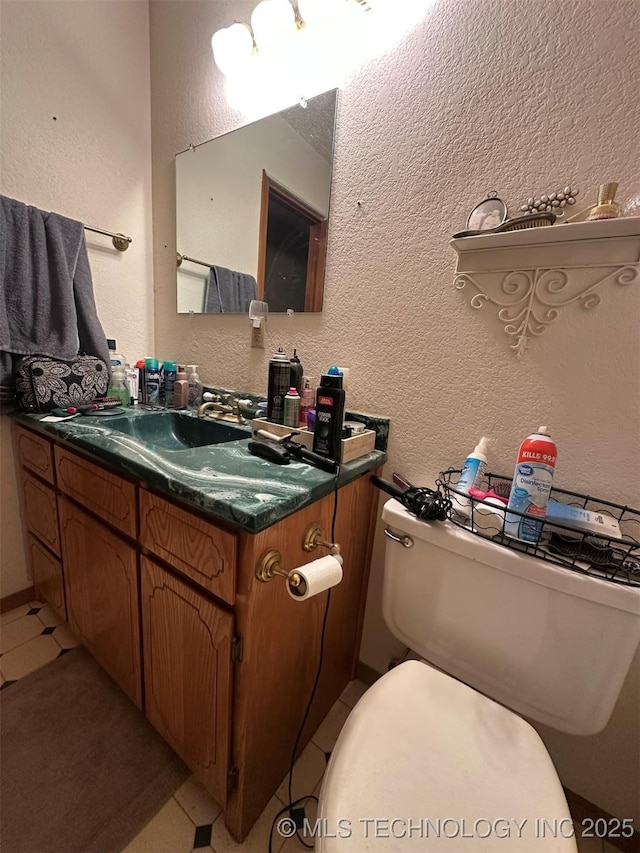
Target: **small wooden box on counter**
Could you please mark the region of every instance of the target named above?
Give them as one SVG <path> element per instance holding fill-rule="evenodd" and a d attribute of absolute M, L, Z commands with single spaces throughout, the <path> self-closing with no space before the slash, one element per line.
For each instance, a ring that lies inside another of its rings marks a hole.
<path fill-rule="evenodd" d="M 369 453 L 375 449 L 376 432 L 372 430 L 364 430 L 364 432 L 341 441 L 341 454 L 340 463 L 345 464 Z M 256 438 L 256 431 L 262 429 L 280 437 L 294 433 L 295 441 L 303 445 L 311 451 L 313 447 L 313 434 L 305 428 L 296 430 L 281 424 L 270 422 L 265 418 L 255 418 L 252 422 L 252 437 Z"/>

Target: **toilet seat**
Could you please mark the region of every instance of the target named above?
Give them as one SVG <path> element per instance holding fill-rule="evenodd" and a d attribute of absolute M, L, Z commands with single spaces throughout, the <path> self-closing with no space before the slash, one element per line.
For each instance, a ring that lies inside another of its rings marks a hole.
<path fill-rule="evenodd" d="M 372 686 L 351 713 L 336 744 L 324 778 L 320 799 L 317 851 L 411 850 L 480 853 L 487 851 L 566 851 L 577 851 L 566 800 L 553 764 L 538 734 L 524 719 L 451 677 L 419 661 L 409 661 L 393 669 Z"/>

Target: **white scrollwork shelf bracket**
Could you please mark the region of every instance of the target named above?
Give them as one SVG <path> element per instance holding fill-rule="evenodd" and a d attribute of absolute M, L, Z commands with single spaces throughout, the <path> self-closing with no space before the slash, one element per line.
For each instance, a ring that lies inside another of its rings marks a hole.
<path fill-rule="evenodd" d="M 548 328 L 559 315 L 560 309 L 579 302 L 586 309 L 592 309 L 601 302 L 601 295 L 596 291 L 609 281 L 625 287 L 640 279 L 640 265 L 632 263 L 602 266 L 589 265 L 586 284 L 582 275 L 580 283 L 574 275 L 576 268 L 546 267 L 510 270 L 499 280 L 500 272 L 469 270 L 457 273 L 453 286 L 458 290 L 464 290 L 468 285 L 478 291 L 471 297 L 470 306 L 479 310 L 486 302 L 498 308 L 498 317 L 504 324 L 505 333 L 515 340 L 511 345 L 518 359 L 522 358 L 531 338 L 545 334 Z"/>

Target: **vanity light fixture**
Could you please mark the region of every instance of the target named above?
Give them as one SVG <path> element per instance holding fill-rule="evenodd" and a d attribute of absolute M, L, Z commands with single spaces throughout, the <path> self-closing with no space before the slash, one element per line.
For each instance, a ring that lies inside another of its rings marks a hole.
<path fill-rule="evenodd" d="M 251 55 L 261 52 L 275 52 L 285 47 L 297 31 L 309 27 L 327 28 L 337 26 L 350 14 L 367 11 L 371 8 L 366 0 L 297 0 L 295 7 L 290 0 L 261 0 L 255 8 L 251 16 L 251 26 L 237 22 L 226 28 L 216 31 L 211 40 L 215 62 L 223 73 L 228 76 L 241 69 Z"/>
<path fill-rule="evenodd" d="M 229 27 L 221 29 L 215 32 L 211 40 L 212 49 L 215 61 L 220 70 L 226 75 L 235 72 L 244 65 L 254 52 L 255 46 L 251 29 L 245 24 L 236 22 Z"/>
<path fill-rule="evenodd" d="M 259 50 L 276 50 L 293 36 L 297 29 L 296 15 L 289 0 L 261 0 L 254 10 L 251 16 L 251 27 Z"/>

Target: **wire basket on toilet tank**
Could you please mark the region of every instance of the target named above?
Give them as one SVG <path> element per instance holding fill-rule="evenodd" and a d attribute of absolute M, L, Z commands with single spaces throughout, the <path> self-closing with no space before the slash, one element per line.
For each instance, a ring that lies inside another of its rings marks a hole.
<path fill-rule="evenodd" d="M 567 569 L 614 583 L 640 588 L 640 510 L 583 494 L 552 487 L 546 518 L 536 521 L 536 542 L 527 542 L 507 534 L 504 528 L 513 529 L 513 520 L 526 519 L 525 514 L 507 507 L 506 503 L 511 487 L 511 478 L 500 475 L 485 474 L 486 490 L 494 493 L 492 497 L 478 498 L 457 487 L 461 469 L 449 469 L 441 473 L 439 484 L 451 502 L 450 519 L 453 523 L 473 533 L 490 539 L 498 544 L 559 565 Z"/>

